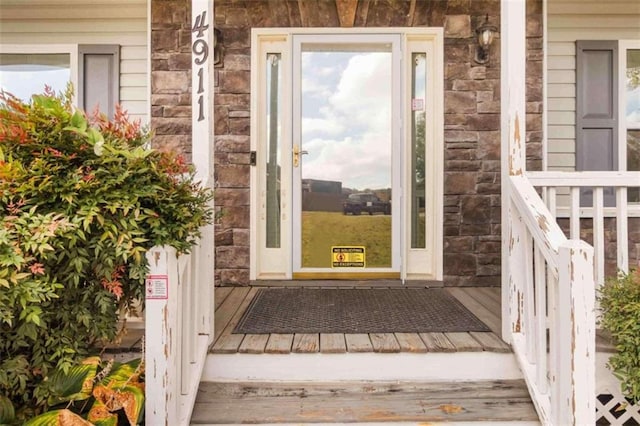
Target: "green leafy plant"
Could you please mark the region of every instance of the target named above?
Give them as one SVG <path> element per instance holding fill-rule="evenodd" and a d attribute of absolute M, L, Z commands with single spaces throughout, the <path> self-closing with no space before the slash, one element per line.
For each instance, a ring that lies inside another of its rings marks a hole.
<path fill-rule="evenodd" d="M 143 364 L 139 359 L 124 363 L 109 362 L 102 364 L 99 357 L 90 357 L 69 369 L 66 373 L 59 370 L 54 373 L 50 379 L 51 393 L 48 401 L 50 406 L 61 407 L 46 412 L 28 421 L 27 426 L 47 425 L 88 424 L 102 426 L 123 424 L 123 419 L 130 425 L 136 425 L 142 421 L 144 404 L 144 383 L 140 380 L 144 373 Z"/>
<path fill-rule="evenodd" d="M 50 403 L 49 377 L 56 369 L 67 373 L 75 362 L 91 354 L 97 347 L 117 337 L 120 313 L 135 312 L 135 300 L 144 300 L 144 280 L 147 269 L 145 252 L 154 245 L 171 245 L 181 253 L 187 252 L 199 236 L 200 228 L 212 220 L 211 191 L 200 187 L 191 168 L 177 155 L 146 148 L 150 134 L 118 108 L 112 121 L 99 114 L 88 115 L 72 107 L 70 91 L 59 96 L 49 92 L 33 96 L 28 104 L 6 93 L 0 93 L 0 208 L 7 213 L 0 221 L 0 393 L 13 402 L 17 420 L 27 419 L 46 410 Z"/>
<path fill-rule="evenodd" d="M 616 351 L 609 359 L 609 366 L 614 374 L 621 382 L 621 390 L 625 396 L 635 403 L 640 402 L 640 270 L 636 269 L 626 274 L 620 272 L 616 278 L 609 279 L 600 291 L 599 300 L 602 312 L 600 323 L 602 327 L 610 332 L 614 342 Z"/>

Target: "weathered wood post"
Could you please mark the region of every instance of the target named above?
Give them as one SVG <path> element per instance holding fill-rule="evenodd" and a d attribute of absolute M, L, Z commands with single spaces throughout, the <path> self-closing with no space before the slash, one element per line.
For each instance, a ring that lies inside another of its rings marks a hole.
<path fill-rule="evenodd" d="M 512 222 L 517 220 L 511 205 L 510 185 L 509 177 L 523 175 L 525 171 L 526 157 L 525 143 L 526 137 L 525 130 L 526 110 L 525 105 L 526 83 L 526 0 L 501 0 L 501 29 L 500 33 L 501 45 L 501 189 L 502 211 L 501 223 L 502 229 L 502 338 L 507 342 L 511 342 L 511 334 L 517 326 L 518 308 L 518 297 L 514 282 L 518 277 L 511 276 L 513 272 L 525 265 L 518 265 L 519 259 L 511 256 L 518 249 L 510 243 L 520 244 L 524 242 L 517 228 L 515 237 Z"/>
<path fill-rule="evenodd" d="M 569 240 L 559 248 L 559 277 L 557 289 L 557 299 L 560 303 L 557 309 L 556 352 L 556 374 L 551 379 L 553 392 L 551 400 L 553 423 L 560 425 L 593 425 L 596 421 L 595 400 L 596 396 L 595 375 L 595 289 L 593 275 L 594 249 L 583 241 Z"/>
<path fill-rule="evenodd" d="M 179 289 L 176 251 L 171 247 L 154 247 L 146 254 L 149 265 L 149 273 L 145 281 L 145 363 L 146 367 L 145 384 L 146 393 L 145 412 L 145 423 L 149 425 L 179 425 L 179 376 L 180 366 L 179 359 L 180 353 L 178 349 L 181 337 L 178 331 L 178 302 Z"/>

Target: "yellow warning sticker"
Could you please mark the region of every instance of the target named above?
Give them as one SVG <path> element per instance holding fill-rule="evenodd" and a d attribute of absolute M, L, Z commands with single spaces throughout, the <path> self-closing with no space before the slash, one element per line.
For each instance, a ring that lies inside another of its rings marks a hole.
<path fill-rule="evenodd" d="M 331 246 L 332 264 L 332 268 L 343 267 L 354 267 L 365 268 L 365 246 Z"/>

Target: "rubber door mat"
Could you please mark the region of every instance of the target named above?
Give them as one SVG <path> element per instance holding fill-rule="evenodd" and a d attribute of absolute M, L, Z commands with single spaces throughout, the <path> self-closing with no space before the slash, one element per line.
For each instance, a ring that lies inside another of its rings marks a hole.
<path fill-rule="evenodd" d="M 443 289 L 312 289 L 268 288 L 259 290 L 236 327 L 234 333 L 252 334 L 289 333 L 384 333 L 402 332 L 406 333 L 490 331 L 488 327 L 463 306 L 460 302 Z"/>

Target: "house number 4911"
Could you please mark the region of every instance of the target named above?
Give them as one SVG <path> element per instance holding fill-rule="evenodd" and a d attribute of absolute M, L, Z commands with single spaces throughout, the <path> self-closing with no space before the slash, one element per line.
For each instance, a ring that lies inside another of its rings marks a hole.
<path fill-rule="evenodd" d="M 209 50 L 208 45 L 205 39 L 205 33 L 208 29 L 210 25 L 206 24 L 206 11 L 204 11 L 199 15 L 197 16 L 194 25 L 192 29 L 192 33 L 195 33 L 195 39 L 192 44 L 192 51 L 195 56 L 194 62 L 198 67 L 197 73 L 198 77 L 198 88 L 197 92 L 198 98 L 198 109 L 199 107 L 198 121 L 202 121 L 205 119 L 204 114 L 204 84 L 203 79 L 204 67 L 209 55 Z"/>

